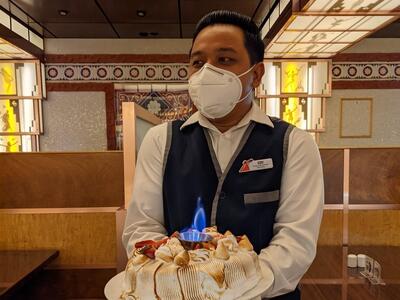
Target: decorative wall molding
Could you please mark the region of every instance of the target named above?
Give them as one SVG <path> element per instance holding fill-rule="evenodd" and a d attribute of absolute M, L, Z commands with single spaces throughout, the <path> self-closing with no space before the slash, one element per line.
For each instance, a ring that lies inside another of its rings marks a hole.
<path fill-rule="evenodd" d="M 111 63 L 90 63 L 86 64 L 78 63 L 48 63 L 46 66 L 46 80 L 53 82 L 164 82 L 183 82 L 187 81 L 188 75 L 188 65 L 181 63 L 139 63 L 135 64 L 129 63 L 123 63 L 119 64 Z"/>
<path fill-rule="evenodd" d="M 337 62 L 333 63 L 332 69 L 333 81 L 342 80 L 360 80 L 364 81 L 369 80 L 400 80 L 400 61 L 395 62 Z"/>
<path fill-rule="evenodd" d="M 123 63 L 119 64 L 111 63 L 90 63 L 86 64 L 70 63 L 48 63 L 46 66 L 46 80 L 52 82 L 164 82 L 186 82 L 188 77 L 188 65 L 184 63 L 161 63 L 153 64 L 149 63 L 127 64 Z M 353 62 L 333 62 L 332 69 L 333 81 L 381 81 L 400 80 L 400 59 L 399 61 Z"/>
<path fill-rule="evenodd" d="M 152 54 L 148 55 L 140 54 L 81 54 L 57 55 L 47 54 L 46 59 L 46 80 L 50 83 L 116 83 L 120 82 L 141 83 L 174 83 L 186 83 L 188 74 L 188 56 L 181 54 Z M 332 66 L 333 80 L 332 85 L 333 89 L 400 89 L 400 53 L 340 53 L 334 57 Z"/>

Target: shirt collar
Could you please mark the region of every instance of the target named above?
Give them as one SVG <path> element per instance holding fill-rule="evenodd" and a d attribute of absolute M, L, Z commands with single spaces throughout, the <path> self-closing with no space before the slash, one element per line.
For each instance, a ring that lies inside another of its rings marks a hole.
<path fill-rule="evenodd" d="M 274 126 L 269 116 L 264 113 L 260 109 L 257 104 L 253 103 L 251 108 L 247 114 L 239 121 L 240 122 L 231 128 L 239 128 L 243 126 L 248 125 L 252 121 L 269 126 L 269 127 L 274 128 Z M 205 117 L 201 115 L 199 111 L 197 111 L 187 120 L 183 123 L 179 130 L 181 130 L 186 127 L 193 124 L 198 123 L 203 127 L 214 130 L 216 130 L 215 126 Z"/>

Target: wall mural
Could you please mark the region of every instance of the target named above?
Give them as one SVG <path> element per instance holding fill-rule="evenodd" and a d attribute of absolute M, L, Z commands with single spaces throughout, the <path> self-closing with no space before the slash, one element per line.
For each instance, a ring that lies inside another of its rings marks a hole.
<path fill-rule="evenodd" d="M 14 100 L 2 99 L 0 102 L 0 133 L 4 134 L 4 132 L 8 134 L 18 132 L 19 128 L 19 115 L 18 102 Z M 15 67 L 13 63 L 2 63 L 0 67 L 0 96 L 12 96 L 16 95 Z M 19 136 L 7 135 L 0 135 L 0 152 L 19 152 L 21 149 L 21 139 Z"/>
<path fill-rule="evenodd" d="M 18 132 L 19 126 L 18 102 L 14 100 L 0 100 L 0 133 L 13 133 Z M 0 152 L 17 152 L 21 151 L 21 136 L 5 135 L 0 135 Z"/>
<path fill-rule="evenodd" d="M 181 120 L 186 120 L 193 113 L 193 106 L 187 90 L 179 91 L 147 91 L 125 90 L 115 90 L 116 124 L 116 131 L 117 149 L 122 150 L 122 102 L 135 102 L 155 115 L 164 121 Z"/>

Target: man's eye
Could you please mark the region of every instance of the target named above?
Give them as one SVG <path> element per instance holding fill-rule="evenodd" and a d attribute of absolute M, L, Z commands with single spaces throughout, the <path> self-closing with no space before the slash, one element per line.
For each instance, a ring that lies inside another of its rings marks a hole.
<path fill-rule="evenodd" d="M 192 62 L 192 66 L 198 68 L 202 67 L 204 63 L 203 62 L 199 60 L 196 60 Z"/>
<path fill-rule="evenodd" d="M 234 62 L 234 59 L 233 59 L 229 57 L 220 57 L 219 60 L 220 63 L 225 64 L 230 64 Z"/>

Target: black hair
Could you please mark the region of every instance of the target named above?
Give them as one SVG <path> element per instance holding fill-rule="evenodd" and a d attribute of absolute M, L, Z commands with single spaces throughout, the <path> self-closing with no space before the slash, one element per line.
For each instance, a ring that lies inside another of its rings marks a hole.
<path fill-rule="evenodd" d="M 260 31 L 256 24 L 252 21 L 250 17 L 241 14 L 233 11 L 223 10 L 217 10 L 209 13 L 202 17 L 200 21 L 197 23 L 193 37 L 192 46 L 198 34 L 206 27 L 218 24 L 222 24 L 233 25 L 241 28 L 244 34 L 244 44 L 249 56 L 251 64 L 254 64 L 263 61 L 264 53 L 264 44 L 261 38 Z"/>

